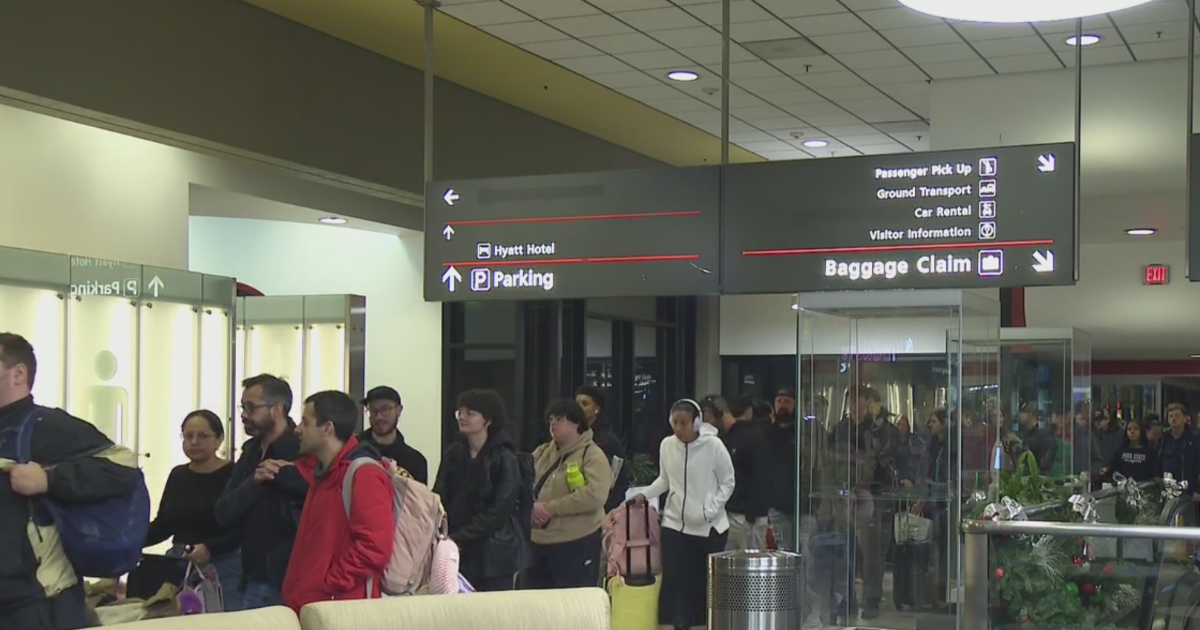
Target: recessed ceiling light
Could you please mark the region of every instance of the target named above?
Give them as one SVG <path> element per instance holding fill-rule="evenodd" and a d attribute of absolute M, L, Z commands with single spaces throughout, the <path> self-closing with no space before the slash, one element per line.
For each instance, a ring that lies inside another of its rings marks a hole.
<path fill-rule="evenodd" d="M 1078 40 L 1084 47 L 1093 45 L 1099 43 L 1102 39 L 1101 35 L 1089 34 L 1083 34 L 1079 40 Z M 1078 44 L 1075 36 L 1071 36 L 1065 39 L 1065 45 L 1074 47 Z"/>
<path fill-rule="evenodd" d="M 699 77 L 697 72 L 685 70 L 675 70 L 667 73 L 666 77 L 673 81 L 686 82 L 696 81 Z"/>
<path fill-rule="evenodd" d="M 918 0 L 900 0 L 901 3 L 917 11 L 943 18 L 977 22 L 1015 23 L 1066 20 L 1104 14 L 1146 4 L 1152 0 Z"/>
<path fill-rule="evenodd" d="M 1200 360 L 1200 354 L 1190 354 L 1188 359 L 1199 360 Z"/>
<path fill-rule="evenodd" d="M 1130 228 L 1125 230 L 1126 234 L 1132 236 L 1147 236 L 1154 235 L 1157 230 L 1153 228 Z"/>
<path fill-rule="evenodd" d="M 328 217 L 323 217 L 317 220 L 323 224 L 335 225 L 339 225 L 347 223 L 347 220 L 340 217 L 330 216 Z"/>
<path fill-rule="evenodd" d="M 823 148 L 828 146 L 828 141 L 820 139 L 811 139 L 803 142 L 803 146 L 810 148 Z"/>

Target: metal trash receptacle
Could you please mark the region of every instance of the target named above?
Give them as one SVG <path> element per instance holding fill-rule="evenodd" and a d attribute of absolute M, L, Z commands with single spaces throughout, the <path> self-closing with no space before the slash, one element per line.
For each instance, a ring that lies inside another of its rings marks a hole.
<path fill-rule="evenodd" d="M 713 554 L 708 559 L 708 630 L 800 630 L 802 623 L 802 594 L 804 590 L 803 558 L 800 554 L 782 551 L 739 550 Z"/>

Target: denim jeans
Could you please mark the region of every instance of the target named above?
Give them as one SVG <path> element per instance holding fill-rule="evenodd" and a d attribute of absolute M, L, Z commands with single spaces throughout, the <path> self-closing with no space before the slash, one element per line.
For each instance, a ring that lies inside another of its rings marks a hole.
<path fill-rule="evenodd" d="M 246 580 L 241 595 L 242 610 L 251 610 L 282 605 L 281 588 L 267 583 Z"/>
<path fill-rule="evenodd" d="M 243 600 L 241 587 L 242 575 L 240 550 L 212 559 L 211 564 L 216 570 L 221 587 L 223 604 L 223 611 L 228 612 L 243 610 Z"/>

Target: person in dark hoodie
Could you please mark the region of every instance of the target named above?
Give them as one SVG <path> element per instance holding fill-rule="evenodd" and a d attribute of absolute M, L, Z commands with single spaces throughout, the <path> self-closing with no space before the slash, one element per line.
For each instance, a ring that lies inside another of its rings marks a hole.
<path fill-rule="evenodd" d="M 426 458 L 414 448 L 408 445 L 398 427 L 403 408 L 400 395 L 395 389 L 385 386 L 380 386 L 371 389 L 362 402 L 369 416 L 370 428 L 358 434 L 358 441 L 370 443 L 382 457 L 395 463 L 396 467 L 404 470 L 414 479 L 422 484 L 428 485 L 428 466 Z"/>
<path fill-rule="evenodd" d="M 460 571 L 478 592 L 514 590 L 516 574 L 521 570 L 525 551 L 525 527 L 520 524 L 519 509 L 522 481 L 515 444 L 504 431 L 505 409 L 499 394 L 493 390 L 474 389 L 463 392 L 458 399 L 457 419 L 460 433 L 458 439 L 444 451 L 433 491 L 440 496 L 447 512 L 449 536 L 460 548 Z"/>
<path fill-rule="evenodd" d="M 775 398 L 772 422 L 767 431 L 768 444 L 770 449 L 769 516 L 780 549 L 798 551 L 797 509 L 799 466 L 798 446 L 799 442 L 795 391 L 790 388 L 779 389 Z"/>
<path fill-rule="evenodd" d="M 301 456 L 293 466 L 310 486 L 304 506 L 282 591 L 284 604 L 297 613 L 307 604 L 321 601 L 381 598 L 383 574 L 392 556 L 396 524 L 393 509 L 393 488 L 390 470 L 380 463 L 381 455 L 371 444 L 358 441 L 355 434 L 360 426 L 357 405 L 348 395 L 337 391 L 323 391 L 308 397 L 303 407 L 301 424 L 297 428 Z M 350 488 L 350 497 L 342 495 L 345 488 Z M 356 460 L 368 460 L 352 467 Z"/>
<path fill-rule="evenodd" d="M 217 522 L 223 528 L 241 530 L 242 604 L 245 610 L 282 605 L 282 589 L 299 521 L 299 513 L 308 490 L 308 484 L 290 463 L 299 455 L 299 441 L 294 431 L 295 426 L 289 416 L 293 400 L 290 386 L 280 378 L 266 373 L 246 379 L 242 384 L 241 415 L 244 429 L 251 438 L 242 447 L 242 452 L 231 474 L 229 484 L 215 505 Z"/>
<path fill-rule="evenodd" d="M 730 526 L 726 550 L 764 549 L 771 493 L 770 450 L 762 427 L 753 422 L 753 403 L 749 397 L 739 396 L 726 400 L 714 394 L 706 398 L 702 406 L 720 414 L 717 418 L 718 429 L 722 431 L 720 436 L 733 463 L 735 474 L 735 491 L 726 506 Z"/>
<path fill-rule="evenodd" d="M 1195 501 L 1200 503 L 1200 447 L 1200 433 L 1190 426 L 1186 407 L 1178 402 L 1168 406 L 1166 410 L 1170 430 L 1163 432 L 1160 444 L 1160 453 L 1161 469 L 1164 474 L 1170 474 L 1178 481 L 1186 481 Z"/>
<path fill-rule="evenodd" d="M 1049 474 L 1053 467 L 1057 453 L 1057 442 L 1053 435 L 1040 428 L 1040 412 L 1035 402 L 1026 402 L 1021 406 L 1019 414 L 1020 435 L 1024 449 L 1032 452 L 1038 463 L 1041 473 Z"/>
<path fill-rule="evenodd" d="M 1110 478 L 1118 474 L 1138 482 L 1151 481 L 1161 476 L 1161 466 L 1156 448 L 1151 445 L 1145 437 L 1141 421 L 1131 419 L 1126 425 L 1124 442 L 1114 454 L 1109 464 L 1102 472 L 1103 476 Z"/>
<path fill-rule="evenodd" d="M 36 499 L 44 496 L 59 502 L 92 503 L 130 494 L 136 489 L 139 481 L 134 454 L 127 448 L 115 445 L 94 426 L 61 410 L 41 407 L 34 403 L 32 391 L 37 375 L 37 358 L 27 339 L 12 333 L 0 333 L 0 555 L 4 559 L 0 566 L 0 630 L 71 630 L 89 626 L 84 586 L 58 545 L 52 522 L 44 521 Z M 35 422 L 30 439 L 30 462 L 20 463 L 17 437 L 26 421 Z"/>
<path fill-rule="evenodd" d="M 1093 437 L 1098 453 L 1099 460 L 1104 468 L 1110 468 L 1118 452 L 1127 442 L 1128 431 L 1122 428 L 1119 422 L 1108 416 L 1103 416 L 1096 424 Z"/>
<path fill-rule="evenodd" d="M 586 428 L 592 431 L 594 444 L 603 452 L 611 467 L 614 458 L 619 458 L 624 462 L 614 481 L 613 487 L 605 504 L 605 513 L 610 512 L 625 501 L 625 497 L 630 485 L 628 473 L 629 465 L 627 452 L 621 439 L 613 432 L 608 424 L 603 418 L 603 413 L 606 403 L 606 397 L 601 389 L 584 385 L 575 390 L 575 399 L 583 411 Z"/>

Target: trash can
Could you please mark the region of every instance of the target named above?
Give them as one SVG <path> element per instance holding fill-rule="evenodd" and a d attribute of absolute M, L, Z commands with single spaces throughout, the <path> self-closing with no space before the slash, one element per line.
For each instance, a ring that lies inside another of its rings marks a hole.
<path fill-rule="evenodd" d="M 708 563 L 708 630 L 800 630 L 802 623 L 801 601 L 804 588 L 802 555 L 790 552 L 748 550 L 726 552 L 710 555 Z"/>

